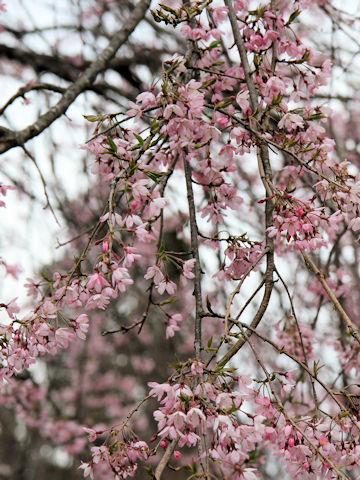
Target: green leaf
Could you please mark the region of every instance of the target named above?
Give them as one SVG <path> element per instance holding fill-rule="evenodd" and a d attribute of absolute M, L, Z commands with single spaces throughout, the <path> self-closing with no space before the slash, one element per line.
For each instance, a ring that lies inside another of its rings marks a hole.
<path fill-rule="evenodd" d="M 222 370 L 223 370 L 224 366 L 227 364 L 228 360 L 226 359 L 225 359 L 218 363 L 218 365 L 216 367 L 216 371 L 218 372 Z"/>
<path fill-rule="evenodd" d="M 208 48 L 210 49 L 215 48 L 221 44 L 221 40 L 215 40 L 211 42 Z"/>
<path fill-rule="evenodd" d="M 163 306 L 162 305 L 170 304 L 173 303 L 177 301 L 177 298 L 174 296 L 170 296 L 159 304 L 159 305 Z"/>
<path fill-rule="evenodd" d="M 213 340 L 213 336 L 211 337 L 210 338 L 207 344 L 207 347 L 210 348 L 212 344 Z"/>
<path fill-rule="evenodd" d="M 276 97 L 274 96 L 272 100 L 272 104 L 271 105 L 273 106 L 278 105 L 281 101 L 283 97 L 284 96 L 280 93 L 278 93 Z"/>
<path fill-rule="evenodd" d="M 141 136 L 136 134 L 135 132 L 134 135 L 139 142 L 142 147 L 144 145 L 144 141 L 142 137 Z"/>
<path fill-rule="evenodd" d="M 290 16 L 288 20 L 285 25 L 286 26 L 290 25 L 299 15 L 301 12 L 301 10 L 297 9 L 290 15 Z"/>
<path fill-rule="evenodd" d="M 100 120 L 104 120 L 106 117 L 106 116 L 99 114 L 95 115 L 83 115 L 83 117 L 87 120 L 91 122 L 96 122 Z"/>
<path fill-rule="evenodd" d="M 144 466 L 144 469 L 149 477 L 154 478 L 154 473 L 152 467 L 148 467 Z"/>
<path fill-rule="evenodd" d="M 320 112 L 316 113 L 315 113 L 311 115 L 307 118 L 305 119 L 308 121 L 316 120 L 326 117 Z"/>
<path fill-rule="evenodd" d="M 117 153 L 117 147 L 113 140 L 111 136 L 107 136 L 107 141 L 109 145 L 110 149 L 111 152 L 116 153 Z"/>
<path fill-rule="evenodd" d="M 159 183 L 159 180 L 165 175 L 167 175 L 167 172 L 157 172 L 149 170 L 144 171 L 144 172 L 150 179 L 156 183 Z"/>
<path fill-rule="evenodd" d="M 204 89 L 210 86 L 216 82 L 218 80 L 215 78 L 213 78 L 205 82 L 203 82 L 199 88 L 200 89 Z"/>
<path fill-rule="evenodd" d="M 267 8 L 268 7 L 260 7 L 262 8 L 257 8 L 259 9 L 249 11 L 249 14 L 256 16 L 257 18 L 261 18 L 263 17 L 265 12 Z"/>
<path fill-rule="evenodd" d="M 221 102 L 220 102 L 215 105 L 215 109 L 224 108 L 231 104 L 232 103 L 232 99 L 225 99 Z"/>
<path fill-rule="evenodd" d="M 166 5 L 162 4 L 159 4 L 160 7 L 164 10 L 176 16 L 178 16 L 178 12 L 170 7 Z"/>

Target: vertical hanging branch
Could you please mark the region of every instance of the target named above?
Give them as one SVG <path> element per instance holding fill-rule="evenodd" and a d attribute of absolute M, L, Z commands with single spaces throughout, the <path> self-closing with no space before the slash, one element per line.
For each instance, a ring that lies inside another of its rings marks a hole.
<path fill-rule="evenodd" d="M 272 226 L 272 212 L 273 206 L 272 201 L 269 197 L 265 203 L 265 238 L 267 251 L 266 256 L 267 262 L 265 276 L 265 291 L 260 306 L 250 325 L 254 328 L 259 324 L 268 306 L 270 299 L 273 287 L 274 257 L 274 244 L 273 239 L 267 234 L 267 229 Z M 250 105 L 254 114 L 256 119 L 260 121 L 261 113 L 258 109 L 259 108 L 258 97 L 255 85 L 251 75 L 251 71 L 244 42 L 239 30 L 236 14 L 232 4 L 232 0 L 224 0 L 226 7 L 227 5 L 229 19 L 234 38 L 239 54 L 244 72 L 246 83 L 249 91 Z M 272 171 L 269 156 L 269 151 L 266 143 L 262 141 L 257 148 L 257 152 L 259 164 L 259 171 L 267 196 L 271 196 L 272 190 Z M 220 360 L 220 363 L 225 364 L 232 358 L 245 343 L 245 339 L 239 339 Z"/>
<path fill-rule="evenodd" d="M 195 276 L 194 281 L 195 311 L 194 340 L 194 345 L 196 360 L 201 361 L 202 341 L 201 325 L 203 315 L 201 281 L 201 270 L 198 240 L 198 229 L 196 217 L 196 212 L 193 189 L 192 186 L 192 169 L 186 157 L 186 149 L 183 155 L 184 168 L 187 192 L 187 198 L 189 211 L 191 246 L 192 254 L 196 261 L 194 268 L 194 272 Z M 194 72 L 193 67 L 198 57 L 198 51 L 196 43 L 188 39 L 186 55 L 188 71 L 184 73 L 184 81 L 186 82 L 190 81 Z M 190 25 L 194 24 L 193 18 L 190 21 Z"/>
<path fill-rule="evenodd" d="M 191 244 L 192 254 L 196 261 L 194 268 L 194 272 L 195 276 L 194 281 L 195 311 L 195 336 L 194 343 L 196 359 L 201 360 L 202 341 L 201 336 L 201 323 L 203 310 L 202 305 L 201 278 L 201 270 L 198 240 L 198 229 L 196 217 L 196 213 L 193 190 L 192 186 L 191 167 L 184 154 L 184 164 L 185 176 L 187 191 L 187 197 L 189 209 Z"/>

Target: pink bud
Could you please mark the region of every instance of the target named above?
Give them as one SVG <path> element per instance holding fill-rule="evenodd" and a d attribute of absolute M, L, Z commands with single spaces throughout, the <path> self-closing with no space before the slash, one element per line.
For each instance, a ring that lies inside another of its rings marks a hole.
<path fill-rule="evenodd" d="M 163 440 L 160 442 L 160 446 L 165 449 L 167 447 L 168 443 L 168 442 L 167 440 Z"/>
<path fill-rule="evenodd" d="M 179 451 L 177 450 L 176 449 L 173 453 L 174 458 L 177 460 L 181 459 L 182 455 L 183 454 Z"/>
<path fill-rule="evenodd" d="M 109 246 L 109 241 L 108 237 L 106 237 L 103 242 L 102 245 L 103 252 L 108 252 Z"/>
<path fill-rule="evenodd" d="M 289 447 L 293 447 L 294 445 L 294 438 L 290 437 L 288 441 L 288 443 Z"/>

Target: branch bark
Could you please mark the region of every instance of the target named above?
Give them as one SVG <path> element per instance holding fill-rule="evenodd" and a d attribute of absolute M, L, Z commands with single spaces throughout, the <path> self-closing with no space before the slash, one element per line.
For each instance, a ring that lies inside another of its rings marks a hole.
<path fill-rule="evenodd" d="M 24 145 L 28 140 L 37 136 L 52 124 L 58 118 L 66 112 L 69 107 L 74 101 L 95 79 L 97 75 L 105 69 L 120 47 L 121 45 L 125 43 L 130 35 L 143 18 L 150 5 L 150 0 L 140 0 L 129 19 L 109 43 L 107 47 L 102 51 L 98 57 L 79 77 L 66 91 L 58 102 L 45 113 L 41 115 L 34 123 L 19 131 L 12 131 L 0 137 L 0 153 L 3 153 L 14 147 Z"/>

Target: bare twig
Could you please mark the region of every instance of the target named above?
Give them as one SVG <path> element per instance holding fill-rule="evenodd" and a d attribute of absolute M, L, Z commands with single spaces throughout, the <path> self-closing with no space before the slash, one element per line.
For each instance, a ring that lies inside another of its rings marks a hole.
<path fill-rule="evenodd" d="M 44 207 L 43 206 L 44 209 L 49 208 L 58 226 L 60 226 L 60 224 L 53 208 L 50 201 L 47 191 L 46 182 L 44 177 L 37 163 L 35 157 L 24 147 L 26 146 L 22 146 L 22 148 L 25 154 L 30 158 L 39 174 L 41 182 L 42 182 L 44 194 L 46 199 L 46 203 Z"/>
<path fill-rule="evenodd" d="M 354 337 L 360 345 L 360 336 L 358 331 L 351 320 L 343 308 L 335 294 L 328 284 L 323 273 L 319 269 L 306 252 L 302 252 L 303 257 L 310 270 L 314 272 L 332 302 L 339 313 L 341 317 L 347 326 L 350 334 Z"/>
<path fill-rule="evenodd" d="M 2 115 L 5 110 L 18 98 L 20 97 L 24 98 L 25 94 L 31 91 L 38 90 L 43 90 L 52 91 L 58 93 L 65 93 L 66 89 L 62 87 L 47 83 L 40 83 L 38 82 L 33 84 L 29 83 L 24 86 L 20 87 L 16 93 L 8 100 L 0 110 L 0 115 Z"/>
<path fill-rule="evenodd" d="M 235 296 L 236 295 L 238 294 L 246 278 L 261 260 L 267 252 L 266 248 L 249 267 L 245 273 L 244 273 L 237 286 L 231 294 L 228 301 L 227 306 L 225 317 L 224 324 L 225 335 L 227 335 L 229 330 L 228 326 L 228 322 L 230 314 L 230 309 Z"/>

